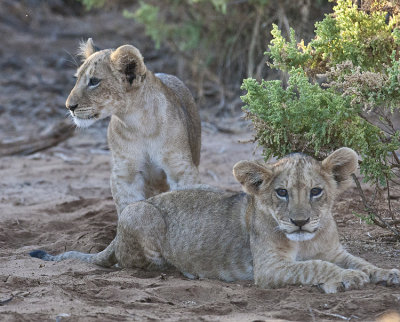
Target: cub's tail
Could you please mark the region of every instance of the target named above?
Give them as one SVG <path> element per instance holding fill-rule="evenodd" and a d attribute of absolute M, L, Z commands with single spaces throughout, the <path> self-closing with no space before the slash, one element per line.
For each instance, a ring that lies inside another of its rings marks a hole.
<path fill-rule="evenodd" d="M 93 263 L 100 266 L 106 267 L 110 267 L 116 264 L 117 262 L 114 249 L 115 239 L 114 239 L 107 248 L 100 252 L 95 254 L 90 254 L 74 251 L 70 251 L 56 255 L 51 255 L 46 252 L 42 250 L 35 250 L 30 252 L 29 255 L 32 257 L 38 258 L 47 261 L 59 261 L 71 258 L 80 260 L 86 262 Z"/>

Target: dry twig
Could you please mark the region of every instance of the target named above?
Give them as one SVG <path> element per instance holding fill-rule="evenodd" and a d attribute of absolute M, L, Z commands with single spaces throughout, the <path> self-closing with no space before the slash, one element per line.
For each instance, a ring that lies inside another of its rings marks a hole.
<path fill-rule="evenodd" d="M 316 309 L 313 309 L 313 311 L 318 312 L 316 313 L 332 317 L 338 318 L 344 320 L 349 321 L 353 319 L 359 319 L 359 317 L 352 315 L 349 317 L 344 316 L 339 314 L 327 312 L 320 311 Z"/>
<path fill-rule="evenodd" d="M 353 174 L 352 175 L 353 180 L 355 183 L 358 191 L 361 198 L 366 211 L 367 211 L 370 216 L 371 214 L 371 219 L 374 223 L 376 225 L 382 228 L 390 230 L 396 237 L 400 239 L 400 232 L 398 231 L 394 228 L 385 220 L 379 215 L 378 211 L 369 205 L 362 189 L 359 181 L 357 177 Z"/>
<path fill-rule="evenodd" d="M 69 121 L 63 121 L 53 126 L 45 133 L 42 134 L 35 137 L 27 137 L 20 141 L 15 142 L 5 143 L 0 142 L 0 156 L 21 155 L 28 155 L 55 146 L 61 142 L 71 137 L 74 131 L 74 128 Z"/>

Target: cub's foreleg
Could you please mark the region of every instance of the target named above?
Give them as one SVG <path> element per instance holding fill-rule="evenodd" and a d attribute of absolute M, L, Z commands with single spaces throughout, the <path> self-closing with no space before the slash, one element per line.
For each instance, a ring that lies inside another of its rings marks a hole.
<path fill-rule="evenodd" d="M 262 256 L 257 256 L 253 251 L 254 267 L 254 276 L 255 284 L 265 288 L 273 288 L 282 287 L 288 285 L 317 285 L 326 293 L 335 293 L 339 290 L 353 288 L 359 288 L 369 281 L 368 275 L 359 270 L 345 269 L 341 268 L 335 264 L 320 260 L 295 261 L 278 255 Z"/>
<path fill-rule="evenodd" d="M 369 276 L 371 282 L 374 283 L 384 282 L 388 285 L 400 284 L 400 271 L 396 269 L 382 269 L 373 265 L 365 260 L 356 256 L 352 255 L 345 250 L 340 246 L 334 253 L 328 254 L 326 260 L 327 260 L 341 267 L 351 269 L 359 270 L 365 273 Z"/>
<path fill-rule="evenodd" d="M 123 210 L 131 203 L 145 199 L 145 167 L 142 162 L 129 160 L 117 157 L 113 157 L 113 161 L 110 182 L 112 195 L 116 205 L 118 216 L 122 213 Z"/>

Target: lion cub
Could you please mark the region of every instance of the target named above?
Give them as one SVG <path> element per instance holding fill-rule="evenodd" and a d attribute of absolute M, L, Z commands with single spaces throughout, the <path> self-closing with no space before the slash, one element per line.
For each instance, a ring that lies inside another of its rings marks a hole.
<path fill-rule="evenodd" d="M 233 171 L 235 177 L 242 185 L 246 193 L 233 194 L 203 190 L 184 190 L 165 193 L 130 205 L 124 210 L 119 219 L 116 237 L 106 249 L 96 254 L 85 254 L 73 251 L 54 256 L 41 251 L 32 251 L 31 256 L 54 261 L 70 258 L 75 258 L 107 267 L 118 263 L 120 267 L 162 268 L 169 264 L 173 265 L 188 277 L 216 278 L 228 281 L 254 279 L 256 285 L 266 288 L 282 287 L 286 285 L 317 285 L 326 293 L 334 293 L 341 289 L 359 287 L 368 282 L 384 282 L 388 285 L 399 284 L 400 271 L 396 269 L 381 269 L 360 258 L 350 255 L 340 244 L 336 227 L 331 211 L 338 193 L 344 188 L 346 180 L 356 169 L 358 161 L 356 153 L 348 148 L 342 148 L 329 155 L 322 163 L 302 154 L 291 155 L 273 164 L 242 161 L 235 165 Z"/>
<path fill-rule="evenodd" d="M 134 46 L 124 45 L 115 50 L 109 49 L 96 51 L 92 39 L 81 44 L 80 55 L 85 59 L 76 74 L 77 80 L 65 104 L 78 127 L 88 127 L 97 120 L 111 116 L 108 131 L 108 141 L 112 156 L 111 190 L 119 215 L 128 204 L 135 201 L 142 200 L 153 194 L 152 188 L 163 191 L 180 188 L 198 183 L 198 168 L 200 157 L 201 135 L 200 118 L 193 98 L 188 88 L 175 76 L 164 74 L 154 74 L 146 68 L 141 53 Z"/>

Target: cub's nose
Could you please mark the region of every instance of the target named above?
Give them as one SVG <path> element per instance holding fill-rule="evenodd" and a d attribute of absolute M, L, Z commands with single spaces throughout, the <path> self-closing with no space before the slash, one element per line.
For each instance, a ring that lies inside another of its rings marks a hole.
<path fill-rule="evenodd" d="M 305 220 L 296 220 L 290 219 L 291 222 L 295 225 L 301 228 L 303 226 L 307 224 L 310 220 L 310 218 L 309 218 Z"/>
<path fill-rule="evenodd" d="M 74 111 L 78 106 L 78 104 L 74 104 L 76 105 L 67 105 L 67 109 L 68 109 L 73 112 L 74 112 Z"/>

